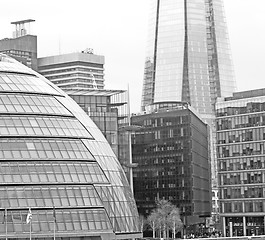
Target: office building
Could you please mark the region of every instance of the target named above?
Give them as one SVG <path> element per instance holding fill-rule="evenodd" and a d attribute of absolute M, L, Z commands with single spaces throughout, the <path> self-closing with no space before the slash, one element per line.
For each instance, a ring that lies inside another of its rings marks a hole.
<path fill-rule="evenodd" d="M 155 0 L 151 2 L 148 38 L 146 53 L 144 76 L 142 94 L 142 111 L 145 111 L 145 107 L 152 103 L 174 101 L 182 101 L 187 102 L 195 109 L 199 112 L 202 117 L 211 127 L 211 131 L 210 135 L 212 167 L 213 186 L 217 186 L 217 171 L 215 145 L 215 137 L 214 118 L 215 120 L 214 105 L 217 97 L 222 97 L 231 96 L 236 89 L 233 66 L 231 58 L 229 42 L 224 13 L 223 0 L 198 0 L 194 1 L 188 0 L 179 1 L 165 0 Z"/>
<path fill-rule="evenodd" d="M 132 116 L 131 121 L 132 125 L 137 125 L 138 129 L 132 135 L 132 144 L 133 162 L 139 165 L 133 170 L 134 192 L 135 198 L 139 213 L 145 216 L 149 215 L 152 209 L 156 207 L 156 200 L 167 199 L 179 208 L 184 223 L 187 227 L 196 224 L 204 222 L 206 217 L 210 217 L 211 211 L 211 191 L 210 168 L 208 146 L 208 127 L 187 103 L 172 103 L 168 103 L 152 104 L 146 113 Z"/>
<path fill-rule="evenodd" d="M 265 200 L 265 149 L 264 141 L 265 137 L 265 89 L 254 90 L 234 93 L 233 97 L 229 97 L 218 101 L 216 105 L 217 117 L 217 144 L 219 179 L 220 205 L 221 210 L 220 215 L 222 222 L 222 229 L 225 236 L 247 236 L 264 234 L 265 218 L 264 214 Z"/>
<path fill-rule="evenodd" d="M 119 126 L 123 121 L 128 122 L 127 101 L 127 92 L 124 90 L 106 90 L 89 89 L 85 90 L 65 90 L 65 93 L 71 97 L 89 116 L 99 128 L 109 143 L 113 150 L 117 157 L 118 155 L 118 130 Z M 114 101 L 114 99 L 118 99 L 118 101 Z M 121 110 L 121 106 L 123 107 Z"/>
<path fill-rule="evenodd" d="M 132 185 L 132 170 L 130 144 L 130 132 L 127 131 L 129 124 L 128 92 L 125 90 L 107 90 L 87 89 L 85 90 L 65 90 L 66 94 L 68 94 L 71 98 L 77 102 L 79 106 L 83 109 L 94 122 L 101 131 L 107 140 L 122 166 L 124 170 L 131 187 Z"/>
<path fill-rule="evenodd" d="M 85 51 L 73 53 L 38 58 L 38 72 L 63 90 L 70 89 L 82 90 L 87 89 L 104 89 L 104 56 L 94 54 L 92 49 L 86 49 Z"/>
<path fill-rule="evenodd" d="M 13 38 L 5 38 L 0 40 L 0 53 L 4 53 L 14 58 L 28 67 L 32 68 L 33 70 L 37 70 L 37 36 L 33 35 L 31 35 L 30 30 L 30 23 L 36 21 L 32 19 L 26 19 L 28 20 L 23 20 L 10 23 L 14 25 L 15 25 L 15 30 L 13 34 Z"/>
<path fill-rule="evenodd" d="M 102 133 L 94 123 L 80 107 L 64 92 L 38 73 L 9 57 L 1 54 L 0 59 L 0 136 L 0 196 L 1 210 L 0 239 L 29 239 L 70 239 L 108 240 L 140 238 L 141 234 L 139 230 L 138 214 L 136 206 L 129 184 L 118 160 Z M 26 222 L 30 208 L 32 216 L 31 221 Z"/>

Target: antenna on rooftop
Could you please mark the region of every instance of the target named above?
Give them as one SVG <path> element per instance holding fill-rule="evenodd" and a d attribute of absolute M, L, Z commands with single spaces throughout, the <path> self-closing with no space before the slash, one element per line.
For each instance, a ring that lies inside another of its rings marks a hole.
<path fill-rule="evenodd" d="M 59 56 L 61 53 L 61 44 L 60 35 L 59 38 Z"/>
<path fill-rule="evenodd" d="M 89 54 L 94 54 L 94 50 L 91 48 L 86 48 L 86 49 L 80 52 L 84 53 Z"/>
<path fill-rule="evenodd" d="M 30 23 L 36 21 L 32 19 L 27 19 L 25 20 L 18 21 L 12 22 L 10 23 L 13 24 L 14 24 L 16 29 L 15 30 L 13 33 L 13 38 L 15 38 L 27 35 L 28 34 L 30 34 Z"/>

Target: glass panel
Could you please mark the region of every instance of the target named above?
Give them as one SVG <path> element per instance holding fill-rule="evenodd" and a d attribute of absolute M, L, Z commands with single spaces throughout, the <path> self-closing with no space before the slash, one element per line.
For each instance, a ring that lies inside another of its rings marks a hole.
<path fill-rule="evenodd" d="M 0 189 L 2 194 L 0 196 L 0 201 L 3 205 L 7 206 L 18 206 L 22 208 L 28 208 L 28 206 L 35 208 L 35 207 L 42 208 L 55 206 L 58 207 L 93 207 L 102 207 L 102 204 L 95 190 L 91 185 L 79 187 L 75 186 L 75 187 L 68 185 L 69 186 L 59 187 L 44 186 L 40 187 L 33 186 L 17 187 L 1 187 Z M 88 200 L 93 198 L 93 204 L 89 201 L 82 201 L 84 200 Z M 73 197 L 73 192 L 75 192 L 76 197 Z M 86 191 L 86 196 L 82 195 Z M 8 195 L 4 193 L 8 191 Z M 77 197 L 78 201 L 75 201 Z"/>
<path fill-rule="evenodd" d="M 90 153 L 84 145 L 80 140 L 74 140 L 58 139 L 54 140 L 48 139 L 23 139 L 0 139 L 0 154 L 4 156 L 4 158 L 14 158 L 23 160 L 24 159 L 34 158 L 39 159 L 44 159 L 51 158 L 64 159 L 69 159 L 73 160 L 74 158 L 78 159 L 83 159 L 87 161 L 90 160 L 94 160 L 93 156 Z M 74 153 L 80 152 L 79 158 L 77 158 L 75 154 L 65 154 L 63 156 L 62 152 Z M 56 146 L 60 143 L 60 147 Z M 56 153 L 55 155 L 52 153 Z"/>
<path fill-rule="evenodd" d="M 51 86 L 44 81 L 37 77 L 32 75 L 20 75 L 18 73 L 14 74 L 1 74 L 1 89 L 5 91 L 10 91 L 12 87 L 12 90 L 19 90 L 25 92 L 31 92 L 35 93 L 36 92 L 48 94 L 47 93 L 58 95 L 62 95 L 61 93 Z M 15 66 L 17 68 L 17 65 L 5 63 L 1 62 L 0 70 L 7 69 L 5 70 L 10 71 L 10 67 L 11 68 Z M 25 72 L 29 71 L 25 68 L 26 69 L 20 69 L 20 71 Z M 6 66 L 4 65 L 8 65 L 8 67 Z M 15 72 L 17 72 L 17 69 L 16 70 Z"/>
<path fill-rule="evenodd" d="M 71 118 L 62 118 L 56 117 L 58 118 L 46 117 L 35 117 L 25 116 L 21 117 L 17 116 L 0 116 L 0 135 L 17 135 L 16 128 L 24 128 L 28 136 L 29 135 L 62 136 L 78 137 L 87 138 L 93 138 L 88 131 L 77 119 Z M 57 129 L 60 128 L 64 131 L 62 132 L 58 132 Z M 33 130 L 39 128 L 37 132 Z"/>

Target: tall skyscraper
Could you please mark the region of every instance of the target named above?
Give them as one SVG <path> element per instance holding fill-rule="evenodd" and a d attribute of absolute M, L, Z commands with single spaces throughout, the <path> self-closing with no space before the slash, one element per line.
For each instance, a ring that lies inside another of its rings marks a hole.
<path fill-rule="evenodd" d="M 153 103 L 175 101 L 187 102 L 200 113 L 202 118 L 211 126 L 211 153 L 213 161 L 212 168 L 213 179 L 216 179 L 216 168 L 214 144 L 215 140 L 214 116 L 215 108 L 214 106 L 217 98 L 231 96 L 236 89 L 233 66 L 230 53 L 230 48 L 227 29 L 224 12 L 223 0 L 158 0 L 156 1 L 151 1 L 151 6 L 147 50 L 146 55 L 141 107 L 144 112 L 146 106 Z"/>

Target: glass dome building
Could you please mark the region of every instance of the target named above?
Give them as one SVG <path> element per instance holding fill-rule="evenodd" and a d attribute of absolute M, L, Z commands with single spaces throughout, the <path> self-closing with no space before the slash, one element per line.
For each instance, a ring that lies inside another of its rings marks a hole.
<path fill-rule="evenodd" d="M 129 239 L 141 237 L 138 220 L 138 213 L 134 199 L 124 173 L 113 151 L 100 131 L 93 122 L 74 101 L 61 90 L 39 74 L 5 55 L 0 53 L 0 239 L 8 238 L 17 239 L 51 239 L 55 237 L 62 239 L 83 239 L 92 240 Z M 31 211 L 32 217 L 31 222 L 27 223 L 29 210 Z"/>

